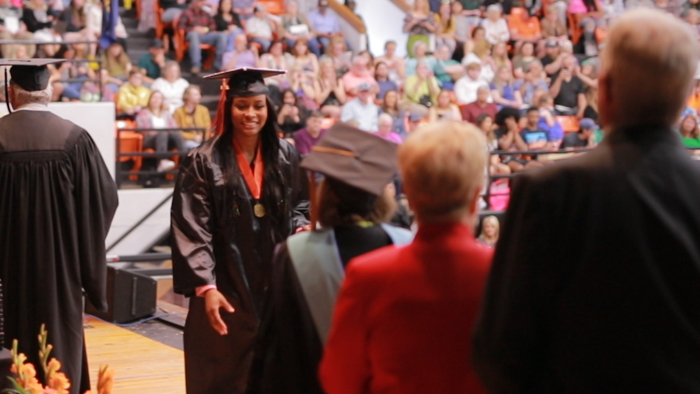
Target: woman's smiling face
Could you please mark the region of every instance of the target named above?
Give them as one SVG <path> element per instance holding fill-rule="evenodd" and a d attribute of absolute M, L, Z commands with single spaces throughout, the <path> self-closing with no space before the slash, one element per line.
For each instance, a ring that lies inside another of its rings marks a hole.
<path fill-rule="evenodd" d="M 268 112 L 266 97 L 265 95 L 258 95 L 249 97 L 238 97 L 233 99 L 231 114 L 234 133 L 242 133 L 247 136 L 257 136 L 267 120 Z"/>

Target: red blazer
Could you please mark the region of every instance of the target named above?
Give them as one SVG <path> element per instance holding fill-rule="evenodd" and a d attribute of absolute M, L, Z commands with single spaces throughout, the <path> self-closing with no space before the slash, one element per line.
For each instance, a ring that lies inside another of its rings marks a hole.
<path fill-rule="evenodd" d="M 412 244 L 402 248 L 388 247 L 366 254 L 351 261 L 335 309 L 331 331 L 320 369 L 321 384 L 328 394 L 353 393 L 447 394 L 468 393 L 484 393 L 472 369 L 471 354 L 472 331 L 492 258 L 492 250 L 477 243 L 469 229 L 462 224 L 422 225 Z"/>

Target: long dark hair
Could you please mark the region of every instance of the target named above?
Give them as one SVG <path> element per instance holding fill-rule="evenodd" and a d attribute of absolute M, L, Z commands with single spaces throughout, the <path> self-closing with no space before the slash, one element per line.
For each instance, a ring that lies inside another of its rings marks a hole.
<path fill-rule="evenodd" d="M 276 122 L 277 118 L 277 113 L 270 99 L 266 95 L 266 102 L 268 115 L 265 123 L 260 131 L 260 140 L 263 159 L 265 169 L 263 187 L 261 199 L 269 216 L 273 222 L 273 226 L 286 224 L 287 203 L 284 192 L 286 189 L 283 183 L 284 179 L 282 175 L 279 160 L 280 141 L 278 136 L 281 132 Z M 233 144 L 234 129 L 231 116 L 234 97 L 227 97 L 225 104 L 224 130 L 216 144 L 216 149 L 219 153 L 227 186 L 227 196 L 235 196 L 240 173 Z M 227 209 L 232 207 L 237 210 L 238 208 L 229 203 Z"/>

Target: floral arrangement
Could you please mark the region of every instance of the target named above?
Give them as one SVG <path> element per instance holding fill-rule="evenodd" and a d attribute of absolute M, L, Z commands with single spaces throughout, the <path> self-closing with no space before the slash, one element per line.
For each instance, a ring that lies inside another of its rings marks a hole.
<path fill-rule="evenodd" d="M 13 340 L 12 354 L 13 364 L 10 371 L 15 374 L 16 378 L 9 378 L 14 387 L 13 389 L 4 390 L 8 393 L 21 394 L 69 394 L 69 390 L 71 383 L 64 373 L 60 371 L 61 365 L 60 361 L 54 358 L 49 359 L 53 346 L 47 343 L 48 333 L 42 324 L 38 338 L 40 347 L 39 354 L 41 365 L 44 375 L 46 386 L 44 386 L 37 380 L 37 372 L 33 364 L 26 362 L 27 358 L 24 354 L 18 352 L 18 340 Z M 102 366 L 99 371 L 97 389 L 96 394 L 112 394 L 114 382 L 114 372 L 107 366 Z M 84 394 L 93 394 L 91 389 Z"/>

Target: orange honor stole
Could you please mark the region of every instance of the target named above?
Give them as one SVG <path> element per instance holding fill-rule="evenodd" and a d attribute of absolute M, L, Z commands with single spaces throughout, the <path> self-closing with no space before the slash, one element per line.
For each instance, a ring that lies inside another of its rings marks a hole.
<path fill-rule="evenodd" d="M 235 148 L 238 166 L 252 196 L 255 200 L 253 211 L 256 217 L 261 218 L 265 216 L 266 212 L 264 205 L 260 201 L 262 192 L 264 173 L 264 164 L 262 154 L 261 144 L 259 142 L 257 148 L 252 167 L 250 163 L 246 160 L 244 153 L 236 141 L 234 141 L 234 150 Z"/>

